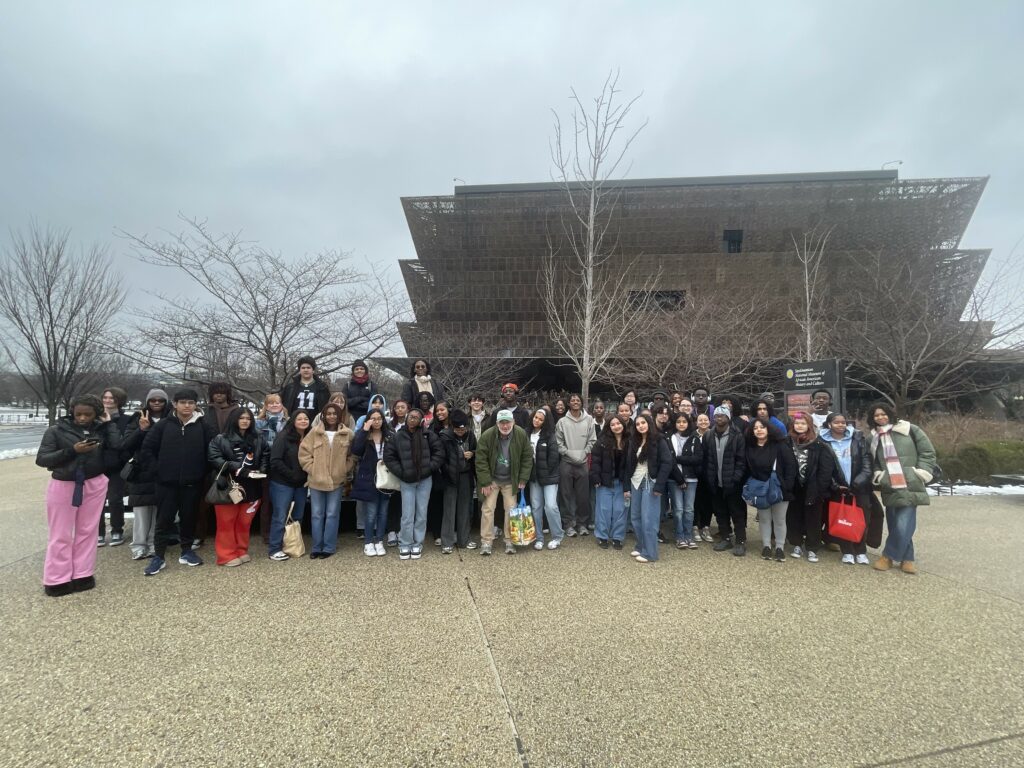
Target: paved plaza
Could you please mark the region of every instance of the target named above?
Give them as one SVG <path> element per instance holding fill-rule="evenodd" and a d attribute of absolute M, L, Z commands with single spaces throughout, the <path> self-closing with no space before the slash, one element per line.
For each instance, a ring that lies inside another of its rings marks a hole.
<path fill-rule="evenodd" d="M 99 551 L 96 590 L 59 599 L 44 597 L 40 582 L 46 534 L 43 494 L 48 475 L 28 458 L 0 462 L 0 683 L 0 766 L 249 766 L 906 766 L 1024 766 L 1024 497 L 943 498 L 919 512 L 918 576 L 841 565 L 831 551 L 816 566 L 789 558 L 783 564 L 710 552 L 710 544 L 693 553 L 663 546 L 658 564 L 639 566 L 625 552 L 601 551 L 592 539 L 568 540 L 560 552 L 443 556 L 432 545 L 419 562 L 364 557 L 356 537 L 344 533 L 337 557 L 274 563 L 254 536 L 252 563 L 234 570 L 214 567 L 209 544 L 201 552 L 209 564 L 188 570 L 172 559 L 161 576 L 144 579 L 127 546 Z"/>

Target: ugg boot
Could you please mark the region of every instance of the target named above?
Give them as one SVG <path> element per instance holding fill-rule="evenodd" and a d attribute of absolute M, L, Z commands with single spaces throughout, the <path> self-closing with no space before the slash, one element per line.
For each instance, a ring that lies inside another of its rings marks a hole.
<path fill-rule="evenodd" d="M 903 561 L 901 565 L 901 569 L 903 573 L 910 574 L 917 574 L 918 572 L 913 561 Z"/>
<path fill-rule="evenodd" d="M 874 562 L 873 567 L 875 570 L 886 571 L 893 567 L 892 560 L 886 556 L 882 555 Z"/>

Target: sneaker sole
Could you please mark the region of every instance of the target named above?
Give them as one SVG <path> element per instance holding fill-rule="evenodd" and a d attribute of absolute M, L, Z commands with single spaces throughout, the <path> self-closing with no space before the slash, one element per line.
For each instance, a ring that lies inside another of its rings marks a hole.
<path fill-rule="evenodd" d="M 149 571 L 144 572 L 144 576 L 154 576 L 166 568 L 166 562 L 160 566 L 158 570 L 154 572 L 147 572 Z"/>
<path fill-rule="evenodd" d="M 179 558 L 178 563 L 190 567 L 199 567 L 204 563 L 198 562 L 199 563 L 194 562 L 190 562 L 186 560 Z"/>

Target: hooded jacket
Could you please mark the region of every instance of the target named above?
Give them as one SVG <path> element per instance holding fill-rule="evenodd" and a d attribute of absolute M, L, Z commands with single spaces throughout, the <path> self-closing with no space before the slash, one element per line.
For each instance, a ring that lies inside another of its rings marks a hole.
<path fill-rule="evenodd" d="M 156 504 L 156 491 L 157 467 L 152 463 L 146 463 L 142 450 L 142 444 L 149 431 L 172 413 L 169 407 L 165 407 L 163 414 L 153 422 L 151 414 L 151 426 L 145 432 L 139 428 L 140 413 L 133 414 L 125 430 L 124 436 L 123 453 L 127 455 L 134 467 L 126 482 L 126 492 L 130 506 L 152 506 Z"/>
<path fill-rule="evenodd" d="M 931 504 L 925 487 L 932 479 L 936 462 L 936 455 L 934 447 L 922 429 L 904 420 L 898 420 L 890 432 L 904 475 L 907 487 L 902 489 L 892 488 L 885 462 L 884 450 L 876 430 L 872 432 L 871 453 L 874 470 L 872 484 L 880 493 L 884 507 L 922 506 Z"/>
<path fill-rule="evenodd" d="M 563 461 L 579 466 L 585 463 L 596 441 L 596 435 L 592 416 L 581 410 L 579 417 L 575 417 L 570 411 L 555 424 L 555 437 Z"/>
<path fill-rule="evenodd" d="M 844 438 L 836 439 L 828 429 L 823 430 L 820 437 L 832 450 L 836 457 L 834 485 L 850 487 L 855 493 L 860 493 L 870 490 L 871 472 L 871 459 L 870 450 L 863 434 L 852 426 L 848 424 Z M 847 454 L 850 462 L 850 478 L 846 477 L 842 468 L 843 460 L 843 454 Z"/>
<path fill-rule="evenodd" d="M 379 399 L 382 401 L 383 405 L 381 412 L 385 420 L 385 426 L 390 426 L 390 420 L 388 417 L 388 408 L 387 401 L 384 395 L 376 393 L 369 398 L 371 402 L 375 399 Z M 362 427 L 369 412 L 367 409 L 355 422 L 354 426 L 354 430 L 357 434 Z"/>
<path fill-rule="evenodd" d="M 116 469 L 121 457 L 122 442 L 118 428 L 113 422 L 94 421 L 86 427 L 79 427 L 71 416 L 61 418 L 45 432 L 36 455 L 36 464 L 51 471 L 54 480 L 74 482 L 77 471 L 81 469 L 86 480 Z M 74 444 L 87 439 L 99 439 L 102 443 L 92 450 L 81 454 L 75 453 Z"/>
<path fill-rule="evenodd" d="M 628 482 L 628 478 L 625 473 L 626 469 L 625 453 L 629 450 L 629 437 L 623 434 L 623 451 L 617 451 L 609 445 L 604 436 L 595 443 L 591 455 L 590 480 L 591 485 L 613 488 L 616 481 L 621 482 L 624 491 Z"/>
<path fill-rule="evenodd" d="M 188 486 L 202 482 L 208 470 L 207 453 L 208 445 L 217 434 L 216 425 L 207 422 L 202 411 L 197 408 L 190 419 L 183 424 L 175 412 L 150 428 L 143 441 L 142 450 L 144 466 L 155 465 L 157 482 L 161 484 Z"/>
<path fill-rule="evenodd" d="M 311 428 L 300 444 L 298 455 L 300 465 L 308 476 L 307 482 L 310 489 L 326 492 L 331 492 L 343 484 L 355 461 L 349 452 L 354 437 L 353 431 L 345 425 L 339 425 L 332 442 L 328 439 L 325 427 L 321 424 Z"/>
<path fill-rule="evenodd" d="M 704 442 L 694 429 L 688 434 L 680 435 L 676 432 L 669 436 L 667 440 L 674 459 L 674 467 L 669 479 L 681 486 L 687 479 L 693 478 L 698 479 L 702 476 L 704 465 Z"/>
<path fill-rule="evenodd" d="M 836 469 L 836 460 L 834 454 L 827 444 L 818 437 L 807 445 L 807 463 L 805 476 L 801 482 L 798 472 L 795 489 L 797 497 L 802 497 L 805 506 L 813 506 L 819 504 L 830 496 L 831 490 Z M 797 449 L 790 438 L 790 445 L 794 454 Z"/>

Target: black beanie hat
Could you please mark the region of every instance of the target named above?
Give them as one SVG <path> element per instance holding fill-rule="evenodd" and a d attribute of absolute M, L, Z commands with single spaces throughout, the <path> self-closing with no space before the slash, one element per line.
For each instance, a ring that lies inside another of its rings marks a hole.
<path fill-rule="evenodd" d="M 362 367 L 368 371 L 368 367 L 364 360 L 358 359 L 352 363 L 351 369 L 352 369 L 353 373 L 356 367 Z"/>

